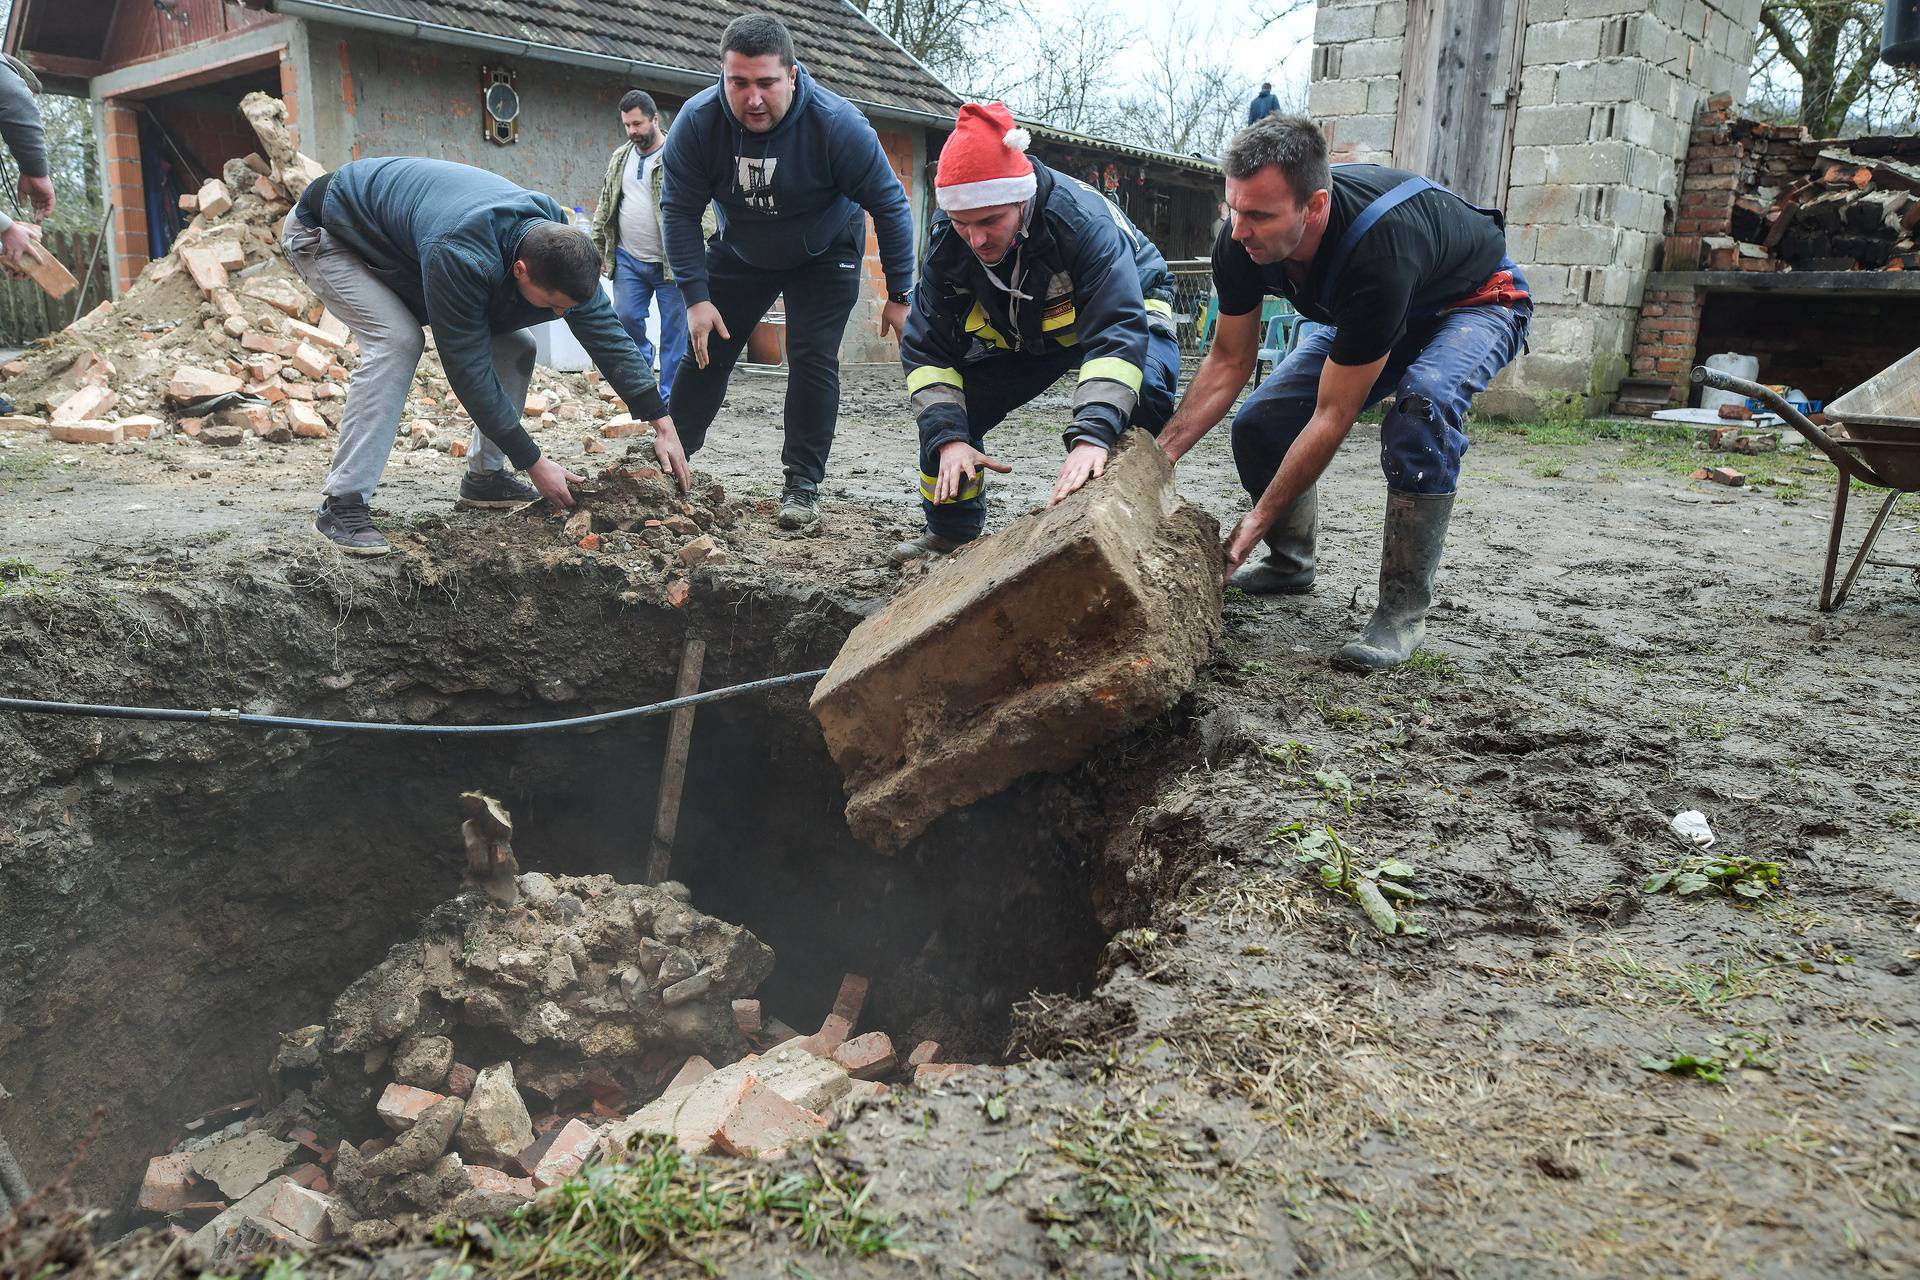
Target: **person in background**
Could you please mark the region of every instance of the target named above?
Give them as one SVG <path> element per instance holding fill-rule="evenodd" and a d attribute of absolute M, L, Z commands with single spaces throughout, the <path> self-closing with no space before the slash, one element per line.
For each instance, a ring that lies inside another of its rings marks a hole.
<path fill-rule="evenodd" d="M 660 336 L 658 379 L 661 395 L 670 399 L 676 373 L 687 347 L 686 308 L 666 254 L 661 209 L 667 129 L 653 97 L 642 89 L 628 91 L 619 102 L 620 120 L 628 140 L 612 153 L 591 227 L 591 235 L 602 256 L 602 274 L 613 282 L 615 311 L 649 367 L 655 364 L 655 350 L 648 336 L 649 313 L 657 306 Z M 709 206 L 702 230 L 709 235 L 716 228 Z"/>
<path fill-rule="evenodd" d="M 1251 101 L 1247 117 L 1247 123 L 1252 124 L 1271 115 L 1278 114 L 1281 108 L 1277 98 L 1272 92 L 1271 82 L 1263 82 L 1260 92 Z"/>

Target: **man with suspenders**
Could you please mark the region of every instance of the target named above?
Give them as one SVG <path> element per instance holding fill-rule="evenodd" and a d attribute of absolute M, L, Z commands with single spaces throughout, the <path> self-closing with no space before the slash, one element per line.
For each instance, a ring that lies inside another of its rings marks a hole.
<path fill-rule="evenodd" d="M 1235 465 L 1254 506 L 1235 526 L 1223 549 L 1232 585 L 1251 594 L 1303 594 L 1314 585 L 1318 480 L 1360 412 L 1378 401 L 1389 400 L 1381 431 L 1381 465 L 1389 487 L 1377 606 L 1363 634 L 1339 648 L 1335 664 L 1364 671 L 1387 670 L 1406 660 L 1421 638 L 1467 442 L 1463 427 L 1473 397 L 1522 349 L 1533 309 L 1525 278 L 1506 254 L 1501 213 L 1476 207 L 1424 177 L 1375 165 L 1328 166 L 1325 139 L 1308 119 L 1273 115 L 1239 131 L 1223 157 L 1230 221 L 1216 240 L 1211 264 L 1220 306 L 1215 341 L 1159 442 L 1176 461 L 1230 409 L 1257 359 L 1261 297 L 1280 295 L 1317 325 L 1242 405 L 1231 426 Z M 1254 564 L 1244 562 L 1263 540 L 1268 553 Z"/>

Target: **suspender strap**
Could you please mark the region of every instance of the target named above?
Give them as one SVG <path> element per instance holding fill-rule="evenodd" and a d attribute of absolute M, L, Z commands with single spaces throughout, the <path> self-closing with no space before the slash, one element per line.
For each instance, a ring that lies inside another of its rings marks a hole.
<path fill-rule="evenodd" d="M 1333 252 L 1324 274 L 1320 302 L 1322 308 L 1331 311 L 1334 288 L 1352 251 L 1369 230 L 1387 213 L 1425 190 L 1446 190 L 1438 184 L 1422 176 L 1413 176 L 1374 199 L 1354 220 Z"/>

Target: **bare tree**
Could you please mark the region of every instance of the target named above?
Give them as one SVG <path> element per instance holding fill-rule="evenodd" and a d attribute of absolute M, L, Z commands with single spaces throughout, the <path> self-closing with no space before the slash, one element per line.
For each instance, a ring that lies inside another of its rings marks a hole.
<path fill-rule="evenodd" d="M 1253 90 L 1240 68 L 1230 59 L 1235 40 L 1221 38 L 1216 20 L 1202 24 L 1183 20 L 1171 10 L 1147 37 L 1147 68 L 1140 88 L 1130 100 L 1131 114 L 1153 123 L 1158 135 L 1151 144 L 1158 149 L 1183 154 L 1217 155 L 1241 120 Z"/>
<path fill-rule="evenodd" d="M 1022 16 L 1011 0 L 851 0 L 866 17 L 937 76 L 950 83 L 970 83 L 989 64 L 995 27 L 1001 28 L 1001 36 L 1008 25 Z"/>
<path fill-rule="evenodd" d="M 1099 10 L 1080 8 L 1063 21 L 1026 20 L 1024 39 L 1017 35 L 1006 44 L 1020 52 L 1018 61 L 995 69 L 989 76 L 1000 96 L 1018 114 L 1059 129 L 1088 134 L 1118 133 L 1126 128 L 1126 110 L 1116 91 L 1117 62 L 1136 34 Z"/>
<path fill-rule="evenodd" d="M 1822 138 L 1864 129 L 1912 127 L 1920 97 L 1920 79 L 1912 68 L 1890 68 L 1878 63 L 1882 16 L 1881 0 L 1765 0 L 1761 10 L 1761 29 L 1753 75 L 1754 105 L 1794 119 Z"/>

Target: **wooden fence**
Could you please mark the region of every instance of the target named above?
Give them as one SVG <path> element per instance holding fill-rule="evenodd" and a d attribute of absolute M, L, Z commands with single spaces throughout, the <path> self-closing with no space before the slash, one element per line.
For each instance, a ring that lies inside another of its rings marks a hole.
<path fill-rule="evenodd" d="M 44 228 L 42 243 L 82 284 L 62 299 L 49 298 L 31 279 L 0 278 L 0 347 L 23 347 L 44 336 L 63 329 L 76 318 L 111 296 L 110 270 L 103 247 L 90 282 L 86 275 L 101 237 L 91 230 L 74 231 L 57 228 Z"/>

